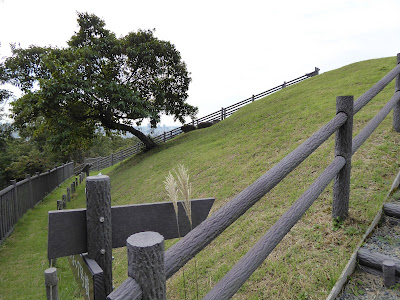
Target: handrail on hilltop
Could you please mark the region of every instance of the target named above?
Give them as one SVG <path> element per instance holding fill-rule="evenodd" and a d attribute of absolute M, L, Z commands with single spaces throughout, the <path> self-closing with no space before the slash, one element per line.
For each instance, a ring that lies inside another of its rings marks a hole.
<path fill-rule="evenodd" d="M 303 194 L 248 252 L 211 290 L 203 299 L 230 299 L 298 221 L 329 184 L 334 179 L 333 194 L 332 218 L 345 220 L 348 214 L 350 187 L 350 179 L 351 157 L 359 148 L 388 114 L 393 109 L 393 127 L 396 132 L 400 132 L 400 54 L 397 54 L 397 66 L 353 103 L 353 96 L 340 96 L 336 99 L 337 105 L 335 117 L 253 183 L 184 237 L 165 252 L 165 271 L 160 280 L 168 279 L 174 274 L 229 226 L 264 196 L 312 153 L 336 131 L 335 150 L 335 157 L 331 163 Z M 374 118 L 352 140 L 353 122 L 353 116 L 359 111 L 396 77 L 396 85 L 394 95 Z M 133 277 L 141 275 L 137 274 L 125 280 L 115 291 L 108 295 L 108 299 L 112 300 L 123 299 L 141 299 L 150 287 L 140 287 Z M 128 252 L 128 265 L 130 261 Z"/>

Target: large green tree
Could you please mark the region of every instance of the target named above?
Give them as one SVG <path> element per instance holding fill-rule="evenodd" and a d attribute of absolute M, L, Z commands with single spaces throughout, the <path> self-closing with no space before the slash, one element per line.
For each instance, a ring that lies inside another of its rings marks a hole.
<path fill-rule="evenodd" d="M 6 59 L 0 66 L 0 83 L 10 83 L 22 89 L 23 96 L 12 102 L 12 113 L 16 126 L 21 130 L 39 131 L 45 129 L 52 133 L 52 143 L 68 153 L 88 145 L 99 127 L 109 130 L 115 130 L 132 133 L 145 144 L 146 150 L 155 147 L 155 143 L 150 138 L 133 127 L 148 118 L 153 127 L 159 122 L 162 114 L 170 115 L 183 123 L 186 116 L 194 116 L 198 109 L 186 103 L 188 87 L 191 80 L 185 64 L 175 46 L 169 42 L 160 40 L 154 36 L 154 32 L 150 30 L 140 30 L 119 38 L 113 33 L 105 28 L 105 22 L 96 16 L 88 13 L 78 13 L 79 29 L 68 42 L 68 47 L 62 48 L 30 46 L 26 49 L 12 47 L 12 56 Z M 3 98 L 9 95 L 3 91 Z"/>

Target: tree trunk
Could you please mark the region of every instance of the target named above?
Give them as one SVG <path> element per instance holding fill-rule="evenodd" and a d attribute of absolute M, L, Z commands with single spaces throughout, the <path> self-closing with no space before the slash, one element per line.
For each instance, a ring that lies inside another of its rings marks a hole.
<path fill-rule="evenodd" d="M 151 138 L 145 135 L 145 134 L 131 126 L 129 126 L 125 124 L 116 123 L 110 120 L 106 120 L 105 118 L 102 118 L 101 121 L 104 126 L 110 129 L 115 129 L 129 132 L 136 136 L 140 141 L 144 143 L 145 147 L 145 151 L 151 150 L 152 149 L 156 147 L 157 145 Z"/>

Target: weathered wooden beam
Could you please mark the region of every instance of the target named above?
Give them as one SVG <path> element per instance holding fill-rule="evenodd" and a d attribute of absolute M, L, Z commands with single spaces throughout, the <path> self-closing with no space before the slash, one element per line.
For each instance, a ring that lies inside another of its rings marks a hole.
<path fill-rule="evenodd" d="M 46 299 L 49 300 L 59 300 L 58 285 L 58 281 L 57 272 L 56 268 L 52 267 L 45 270 L 45 277 L 46 295 Z"/>
<path fill-rule="evenodd" d="M 156 232 L 141 232 L 136 234 L 131 235 L 127 240 L 128 270 L 128 276 L 135 279 L 141 287 L 143 299 L 149 299 L 166 300 L 166 280 L 164 264 L 164 240 L 163 236 Z"/>
<path fill-rule="evenodd" d="M 384 211 L 384 212 L 386 215 L 391 217 L 400 218 L 400 206 L 399 204 L 391 203 L 385 203 L 383 207 Z"/>
<path fill-rule="evenodd" d="M 111 189 L 111 185 L 109 176 L 103 175 L 98 176 L 89 176 L 86 181 L 86 218 L 87 246 L 88 258 L 95 260 L 103 271 L 104 279 L 104 286 L 106 295 L 112 292 L 112 242 Z M 77 178 L 74 179 L 77 185 Z"/>
<path fill-rule="evenodd" d="M 137 205 L 115 206 L 111 207 L 112 233 L 112 248 L 122 247 L 126 245 L 126 239 L 132 234 L 144 231 L 152 231 L 159 232 L 166 239 L 179 238 L 178 229 L 176 224 L 175 213 L 172 202 L 164 202 L 160 203 L 146 204 Z M 50 211 L 48 217 L 49 217 L 48 236 L 48 257 L 49 259 L 87 252 L 86 215 L 86 209 L 73 209 L 69 210 Z M 191 200 L 192 210 L 193 228 L 197 226 L 206 219 L 213 204 L 215 199 L 211 198 L 201 199 Z M 178 202 L 179 217 L 179 230 L 182 238 L 191 230 L 189 222 L 183 208 L 182 202 Z"/>
<path fill-rule="evenodd" d="M 110 300 L 141 300 L 142 298 L 142 291 L 138 283 L 133 278 L 129 277 L 121 284 L 121 285 L 110 294 L 108 295 L 107 299 Z"/>
<path fill-rule="evenodd" d="M 351 166 L 352 148 L 353 118 L 353 96 L 338 96 L 336 102 L 336 113 L 345 113 L 348 117 L 345 123 L 336 131 L 335 142 L 335 156 L 342 156 L 346 161 L 345 165 L 336 176 L 333 185 L 333 193 L 332 216 L 335 220 L 338 218 L 342 220 L 347 219 L 349 207 L 350 187 Z"/>
<path fill-rule="evenodd" d="M 360 249 L 357 256 L 359 264 L 374 268 L 380 271 L 382 271 L 383 262 L 386 260 L 391 260 L 395 263 L 394 267 L 396 272 L 396 276 L 400 276 L 400 260 L 391 257 L 377 252 L 373 252 L 365 249 Z"/>

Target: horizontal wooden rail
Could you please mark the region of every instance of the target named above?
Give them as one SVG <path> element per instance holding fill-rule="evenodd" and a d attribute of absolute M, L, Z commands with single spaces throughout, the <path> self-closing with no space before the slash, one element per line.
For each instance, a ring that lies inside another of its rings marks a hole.
<path fill-rule="evenodd" d="M 334 133 L 336 132 L 335 157 L 333 161 L 300 197 L 235 266 L 219 281 L 203 299 L 230 299 L 240 288 L 243 284 L 262 263 L 320 195 L 335 177 L 333 196 L 345 184 L 338 179 L 345 168 L 350 171 L 351 163 L 351 157 L 385 118 L 393 108 L 400 104 L 400 88 L 396 85 L 395 95 L 391 99 L 361 131 L 356 137 L 352 140 L 352 117 L 392 80 L 396 77 L 400 81 L 400 69 L 399 64 L 363 95 L 353 104 L 353 96 L 343 96 L 337 98 L 337 113 L 335 117 L 263 175 L 202 223 L 165 252 L 165 276 L 169 278 L 243 214 L 282 180 Z M 142 294 L 140 286 L 133 278 L 128 278 L 116 291 L 109 295 L 108 299 L 139 299 L 137 295 Z M 236 104 L 229 108 L 221 108 L 221 118 L 225 117 L 238 109 L 238 105 Z M 346 184 L 350 184 L 350 177 L 342 177 Z M 342 205 L 348 211 L 348 199 Z M 297 81 L 293 80 L 292 82 L 284 83 L 283 88 Z M 346 190 L 347 198 L 350 192 Z M 346 211 L 343 216 L 346 217 L 348 212 Z M 137 294 L 131 294 L 134 289 Z M 254 97 L 249 101 L 254 101 Z M 400 119 L 400 115 L 395 117 Z"/>
<path fill-rule="evenodd" d="M 355 114 L 359 111 L 371 100 L 390 83 L 400 72 L 400 64 L 394 68 L 386 75 L 374 85 L 366 92 L 355 101 L 354 106 L 354 114 Z"/>
<path fill-rule="evenodd" d="M 346 122 L 347 116 L 343 113 L 339 113 L 335 117 L 309 138 L 253 183 L 245 189 L 196 228 L 166 251 L 165 262 L 166 275 L 167 279 L 177 272 L 180 268 L 214 239 L 274 187 L 312 153 L 336 131 L 341 126 Z"/>
<path fill-rule="evenodd" d="M 240 260 L 211 290 L 203 299 L 207 300 L 214 299 L 222 300 L 231 298 L 244 283 L 262 263 L 291 229 L 299 220 L 329 184 L 346 163 L 346 159 L 338 155 L 333 161 L 302 195 L 267 232 Z"/>
<path fill-rule="evenodd" d="M 394 107 L 400 100 L 400 91 L 397 91 L 393 97 L 390 100 L 376 115 L 358 134 L 353 140 L 352 153 L 353 151 L 353 155 L 365 141 L 373 132 L 386 117 Z"/>

